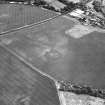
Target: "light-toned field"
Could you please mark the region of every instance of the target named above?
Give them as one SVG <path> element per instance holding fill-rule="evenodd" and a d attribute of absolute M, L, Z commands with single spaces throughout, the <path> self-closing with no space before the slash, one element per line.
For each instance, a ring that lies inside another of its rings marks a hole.
<path fill-rule="evenodd" d="M 61 105 L 104 105 L 105 100 L 102 99 L 97 97 L 93 97 L 86 95 L 77 95 L 73 93 L 68 92 L 64 92 L 60 91 L 59 93 L 61 101 Z"/>

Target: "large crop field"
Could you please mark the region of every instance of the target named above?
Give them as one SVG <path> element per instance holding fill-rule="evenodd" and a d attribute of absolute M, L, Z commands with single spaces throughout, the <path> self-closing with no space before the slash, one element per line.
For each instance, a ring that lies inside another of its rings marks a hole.
<path fill-rule="evenodd" d="M 70 20 L 64 17 L 59 17 L 55 19 L 40 25 L 34 26 L 30 28 L 23 29 L 10 33 L 3 35 L 5 36 L 0 36 L 1 40 L 0 45 L 0 87 L 2 91 L 0 91 L 1 95 L 1 100 L 2 105 L 58 105 L 60 105 L 54 81 L 50 79 L 45 76 L 43 76 L 39 73 L 40 71 L 52 77 L 57 80 L 65 80 L 70 81 L 73 83 L 84 85 L 88 85 L 100 89 L 105 89 L 105 33 L 93 32 L 88 35 L 78 38 L 73 37 L 65 33 L 65 32 L 73 27 L 77 23 Z M 34 22 L 38 22 L 52 17 L 58 15 L 56 14 L 39 8 L 27 6 L 19 5 L 5 5 L 1 6 L 0 13 L 2 17 L 0 17 L 1 27 L 1 32 L 10 30 L 27 24 L 31 24 Z M 32 67 L 36 67 L 39 72 L 34 71 Z M 6 13 L 8 16 L 3 16 L 2 15 Z M 20 104 L 16 104 L 19 100 Z M 27 65 L 27 61 L 28 63 L 30 65 Z M 28 102 L 26 103 L 24 104 L 24 102 Z"/>

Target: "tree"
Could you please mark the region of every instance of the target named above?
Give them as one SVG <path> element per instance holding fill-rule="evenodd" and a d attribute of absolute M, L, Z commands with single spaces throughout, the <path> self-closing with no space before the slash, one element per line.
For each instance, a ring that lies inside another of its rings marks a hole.
<path fill-rule="evenodd" d="M 33 4 L 37 6 L 41 6 L 46 5 L 48 4 L 44 1 L 42 0 L 34 0 Z"/>
<path fill-rule="evenodd" d="M 65 0 L 57 0 L 60 2 L 66 5 L 68 5 L 69 1 Z"/>
<path fill-rule="evenodd" d="M 68 5 L 61 9 L 61 13 L 65 14 L 72 11 L 76 8 L 76 4 L 72 3 L 74 2 L 69 2 Z"/>

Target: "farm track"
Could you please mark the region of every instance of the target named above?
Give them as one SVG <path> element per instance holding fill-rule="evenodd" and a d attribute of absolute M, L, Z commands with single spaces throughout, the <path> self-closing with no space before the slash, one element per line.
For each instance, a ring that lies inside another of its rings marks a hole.
<path fill-rule="evenodd" d="M 31 28 L 35 26 L 41 25 L 51 20 L 56 18 L 62 15 L 58 15 L 53 17 L 42 21 L 44 21 L 36 22 L 37 23 L 29 24 L 29 25 L 26 25 L 22 27 L 16 28 L 6 31 L 0 33 L 0 37 L 5 35 L 5 36 L 8 36 L 8 33 L 12 33 L 12 32 L 15 32 L 21 30 L 21 29 L 27 29 L 27 28 Z M 5 35 L 6 34 L 6 35 Z"/>

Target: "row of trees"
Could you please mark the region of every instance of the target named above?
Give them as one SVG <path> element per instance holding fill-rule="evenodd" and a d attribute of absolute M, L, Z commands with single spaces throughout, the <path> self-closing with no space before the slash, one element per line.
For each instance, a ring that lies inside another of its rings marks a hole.
<path fill-rule="evenodd" d="M 48 3 L 44 0 L 0 0 L 0 3 L 8 3 L 12 2 L 19 3 L 19 2 L 24 4 L 25 3 L 29 5 L 34 5 L 38 7 L 42 7 L 56 12 L 59 12 L 59 10 L 57 10 L 52 6 L 50 6 L 52 5 Z"/>
<path fill-rule="evenodd" d="M 70 2 L 67 0 L 56 0 L 60 2 L 62 2 L 60 3 L 67 5 L 65 7 L 60 9 L 60 10 L 55 9 L 53 6 L 52 7 L 50 3 L 49 5 L 46 1 L 42 0 L 34 0 L 34 3 L 33 4 L 37 6 L 45 8 L 53 11 L 58 12 L 64 13 L 72 11 L 75 7 L 75 3 L 71 2 Z"/>
<path fill-rule="evenodd" d="M 69 3 L 69 1 L 67 0 L 57 0 L 60 2 L 66 5 L 70 4 Z"/>
<path fill-rule="evenodd" d="M 30 0 L 0 0 L 0 2 L 30 2 Z"/>
<path fill-rule="evenodd" d="M 45 1 L 43 0 L 34 0 L 33 4 L 36 6 L 45 8 L 56 12 L 59 12 L 59 10 L 57 10 L 52 6 Z"/>
<path fill-rule="evenodd" d="M 76 8 L 76 4 L 72 3 L 74 2 L 69 2 L 68 5 L 67 5 L 63 8 L 61 8 L 60 12 L 64 14 L 65 14 L 72 11 Z"/>
<path fill-rule="evenodd" d="M 47 5 L 47 3 L 43 0 L 34 0 L 33 3 L 35 6 L 40 6 Z"/>

